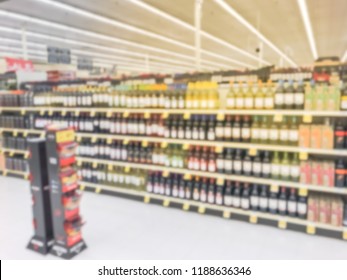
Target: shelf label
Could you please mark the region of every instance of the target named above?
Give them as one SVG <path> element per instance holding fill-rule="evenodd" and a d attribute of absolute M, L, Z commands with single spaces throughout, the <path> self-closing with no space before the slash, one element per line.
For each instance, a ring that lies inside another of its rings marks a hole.
<path fill-rule="evenodd" d="M 150 197 L 147 195 L 145 195 L 144 198 L 144 203 L 150 203 Z"/>
<path fill-rule="evenodd" d="M 124 170 L 127 174 L 128 173 L 130 172 L 130 167 L 128 166 L 126 166 Z"/>
<path fill-rule="evenodd" d="M 30 154 L 31 153 L 27 152 L 24 154 L 24 158 L 27 159 L 28 159 Z"/>
<path fill-rule="evenodd" d="M 49 110 L 48 113 L 49 116 L 52 116 L 53 114 L 53 110 Z"/>
<path fill-rule="evenodd" d="M 93 109 L 91 112 L 90 110 L 90 116 L 93 117 L 94 117 L 96 113 L 95 112 Z"/>
<path fill-rule="evenodd" d="M 283 220 L 279 220 L 281 221 L 278 221 L 278 227 L 282 229 L 286 229 L 287 227 L 287 222 Z"/>
<path fill-rule="evenodd" d="M 10 157 L 13 157 L 14 153 L 12 150 L 9 154 Z"/>
<path fill-rule="evenodd" d="M 230 219 L 231 215 L 231 212 L 226 210 L 224 211 L 223 212 L 223 218 L 228 219 Z"/>
<path fill-rule="evenodd" d="M 309 224 L 306 228 L 306 232 L 309 234 L 314 235 L 316 232 L 316 228 L 314 226 L 310 225 Z"/>
<path fill-rule="evenodd" d="M 312 115 L 304 115 L 303 118 L 303 122 L 306 123 L 312 123 Z"/>
<path fill-rule="evenodd" d="M 257 150 L 255 148 L 251 148 L 250 150 L 249 148 L 249 155 L 252 156 L 256 156 L 257 154 Z"/>
<path fill-rule="evenodd" d="M 30 174 L 28 173 L 27 172 L 24 176 L 25 181 L 26 180 L 29 180 Z"/>
<path fill-rule="evenodd" d="M 67 112 L 64 110 L 62 111 L 61 112 L 61 116 L 66 116 Z"/>
<path fill-rule="evenodd" d="M 142 147 L 148 147 L 148 141 L 142 141 Z"/>
<path fill-rule="evenodd" d="M 41 132 L 40 134 L 40 138 L 45 138 L 45 132 Z"/>
<path fill-rule="evenodd" d="M 80 185 L 80 187 L 79 187 L 81 191 L 84 191 L 85 190 L 85 186 L 84 185 Z"/>
<path fill-rule="evenodd" d="M 183 145 L 183 150 L 188 150 L 190 145 L 187 143 Z"/>
<path fill-rule="evenodd" d="M 74 112 L 75 116 L 79 116 L 80 115 L 80 111 L 76 110 Z"/>
<path fill-rule="evenodd" d="M 129 116 L 129 112 L 124 112 L 123 115 L 124 118 L 127 118 Z"/>
<path fill-rule="evenodd" d="M 74 141 L 75 137 L 75 134 L 73 130 L 71 129 L 72 130 L 68 130 L 58 131 L 56 134 L 56 142 L 59 143 L 70 142 Z"/>
<path fill-rule="evenodd" d="M 300 152 L 299 155 L 299 159 L 302 160 L 307 160 L 308 158 L 308 153 L 304 152 Z"/>
<path fill-rule="evenodd" d="M 163 177 L 165 178 L 169 176 L 169 172 L 168 171 L 164 171 L 162 174 Z"/>
<path fill-rule="evenodd" d="M 95 193 L 99 194 L 101 191 L 101 189 L 102 188 L 98 187 L 95 189 Z"/>
<path fill-rule="evenodd" d="M 168 199 L 164 199 L 163 201 L 163 205 L 164 207 L 168 207 L 170 204 L 170 200 Z"/>
<path fill-rule="evenodd" d="M 183 116 L 185 120 L 191 119 L 190 118 L 190 113 L 187 112 L 183 114 L 185 115 Z"/>
<path fill-rule="evenodd" d="M 271 185 L 270 190 L 272 192 L 278 192 L 279 190 L 279 186 L 277 185 Z"/>
<path fill-rule="evenodd" d="M 79 166 L 79 168 L 82 164 L 82 163 L 79 159 L 77 162 L 77 166 Z"/>
<path fill-rule="evenodd" d="M 82 138 L 81 136 L 77 136 L 76 138 L 76 142 L 80 142 Z"/>
<path fill-rule="evenodd" d="M 217 153 L 221 153 L 223 151 L 223 147 L 221 146 L 217 146 L 215 149 L 216 154 Z"/>
<path fill-rule="evenodd" d="M 308 190 L 304 188 L 300 188 L 299 191 L 299 196 L 307 196 L 308 194 Z"/>
<path fill-rule="evenodd" d="M 3 176 L 7 176 L 8 172 L 9 171 L 5 170 L 3 172 Z"/>
<path fill-rule="evenodd" d="M 169 115 L 169 113 L 168 112 L 164 112 L 162 115 L 162 119 L 167 119 Z"/>
<path fill-rule="evenodd" d="M 112 171 L 113 169 L 113 165 L 109 164 L 108 165 L 108 171 Z"/>
<path fill-rule="evenodd" d="M 13 136 L 16 137 L 18 136 L 18 131 L 13 131 Z"/>
<path fill-rule="evenodd" d="M 25 109 L 21 109 L 20 113 L 21 115 L 25 115 L 26 114 L 26 110 Z"/>
<path fill-rule="evenodd" d="M 96 137 L 92 137 L 91 142 L 94 143 L 98 140 L 97 139 Z"/>
<path fill-rule="evenodd" d="M 40 116 L 43 116 L 45 112 L 44 110 L 40 110 Z"/>
<path fill-rule="evenodd" d="M 192 177 L 191 174 L 185 174 L 184 176 L 184 180 L 191 180 Z"/>
<path fill-rule="evenodd" d="M 144 115 L 144 119 L 149 119 L 150 117 L 150 113 L 149 112 L 145 112 Z"/>
<path fill-rule="evenodd" d="M 198 209 L 198 213 L 203 214 L 205 213 L 206 209 L 204 206 L 199 206 Z"/>
<path fill-rule="evenodd" d="M 184 203 L 182 207 L 182 208 L 184 211 L 188 211 L 190 209 L 190 205 L 188 203 Z"/>
<path fill-rule="evenodd" d="M 106 141 L 108 145 L 112 144 L 112 140 L 113 142 L 112 138 L 107 138 L 107 141 Z"/>
<path fill-rule="evenodd" d="M 276 122 L 282 122 L 283 119 L 283 115 L 277 114 L 275 115 L 274 116 L 273 121 Z"/>
<path fill-rule="evenodd" d="M 124 145 L 128 145 L 129 141 L 130 140 L 124 140 L 123 143 Z"/>
<path fill-rule="evenodd" d="M 249 218 L 249 222 L 255 224 L 258 222 L 258 217 L 254 215 L 251 215 Z"/>
<path fill-rule="evenodd" d="M 343 233 L 343 239 L 346 240 L 347 240 L 347 230 L 344 230 Z"/>
<path fill-rule="evenodd" d="M 168 145 L 168 143 L 166 142 L 162 142 L 161 144 L 161 148 L 166 148 Z"/>
<path fill-rule="evenodd" d="M 108 118 L 112 117 L 112 113 L 113 115 L 112 111 L 107 111 L 106 116 Z"/>
<path fill-rule="evenodd" d="M 97 168 L 98 164 L 97 162 L 93 162 L 92 166 L 94 169 Z"/>
<path fill-rule="evenodd" d="M 223 121 L 225 119 L 225 115 L 222 113 L 218 113 L 217 116 L 217 120 L 219 121 Z"/>
<path fill-rule="evenodd" d="M 217 178 L 217 185 L 222 186 L 224 185 L 224 179 L 222 178 Z"/>

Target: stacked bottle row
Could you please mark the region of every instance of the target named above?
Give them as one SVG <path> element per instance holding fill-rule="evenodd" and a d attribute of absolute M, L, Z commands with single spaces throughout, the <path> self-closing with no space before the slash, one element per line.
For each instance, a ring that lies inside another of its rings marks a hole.
<path fill-rule="evenodd" d="M 135 142 L 125 143 L 122 141 L 114 141 L 108 145 L 107 140 L 98 140 L 95 144 L 89 139 L 81 142 L 77 150 L 78 156 L 121 161 L 126 161 L 131 163 L 150 164 L 158 165 L 175 168 L 187 168 L 185 169 L 207 172 L 251 176 L 262 178 L 269 178 L 280 180 L 291 181 L 330 187 L 336 186 L 339 187 L 347 187 L 347 169 L 346 164 L 343 160 L 331 161 L 321 161 L 313 160 L 300 162 L 297 153 L 290 154 L 286 152 L 282 153 L 277 152 L 258 152 L 255 156 L 251 156 L 246 150 L 225 148 L 224 149 L 204 146 L 191 146 L 187 149 L 182 145 L 169 144 L 167 147 L 158 143 L 145 143 Z"/>
<path fill-rule="evenodd" d="M 0 107 L 28 107 L 33 105 L 33 94 L 29 92 L 25 92 L 27 93 L 17 94 L 0 94 Z"/>
<path fill-rule="evenodd" d="M 301 67 L 299 68 L 283 68 L 273 69 L 271 70 L 270 79 L 274 81 L 281 80 L 288 80 L 286 81 L 292 80 L 296 81 L 305 80 L 311 80 L 312 76 L 312 68 Z"/>
<path fill-rule="evenodd" d="M 286 215 L 306 219 L 307 211 L 307 193 L 299 195 L 296 189 L 290 189 L 283 187 L 274 190 L 265 185 L 244 183 L 227 180 L 221 184 L 218 184 L 215 179 L 197 176 L 186 181 L 181 175 L 171 174 L 165 178 L 162 173 L 157 172 L 150 173 L 146 188 L 147 192 L 207 203 L 254 211 L 269 212 L 273 214 Z"/>
<path fill-rule="evenodd" d="M 101 114 L 93 117 L 87 114 L 82 115 L 78 117 L 70 115 L 63 117 L 56 114 L 52 116 L 44 115 L 35 115 L 35 129 L 42 129 L 49 124 L 54 123 L 73 127 L 80 132 L 143 136 L 193 140 L 238 142 L 268 144 L 276 144 L 305 147 L 330 149 L 335 148 L 342 149 L 347 148 L 347 125 L 338 119 L 333 127 L 329 118 L 324 118 L 324 124 L 319 123 L 323 121 L 318 121 L 313 125 L 301 124 L 302 120 L 294 116 L 290 118 L 283 117 L 282 122 L 275 122 L 272 117 L 265 116 L 261 117 L 255 116 L 233 116 L 229 115 L 225 116 L 194 115 L 188 116 L 178 114 L 166 116 L 159 114 L 151 114 L 149 117 L 144 114 L 132 114 L 124 116 L 123 114 L 117 113 L 110 117 L 105 114 Z"/>
<path fill-rule="evenodd" d="M 114 185 L 112 186 L 122 187 L 139 190 L 144 190 L 146 185 L 147 179 L 147 172 L 143 170 L 137 169 L 132 169 L 128 171 L 121 167 L 114 167 L 110 168 L 106 165 L 99 165 L 94 168 L 91 163 L 83 163 L 78 172 L 79 177 L 83 181 L 89 182 L 97 184 Z"/>
<path fill-rule="evenodd" d="M 5 157 L 0 157 L 0 170 L 6 169 L 9 170 L 24 172 L 28 172 L 29 169 L 27 160 L 20 156 L 15 156 L 11 157 L 3 156 Z"/>
<path fill-rule="evenodd" d="M 5 148 L 9 149 L 26 150 L 28 149 L 27 141 L 27 137 L 19 137 L 21 136 L 14 137 L 9 133 L 5 133 L 1 136 L 0 134 L 0 143 L 2 143 L 2 147 Z"/>
<path fill-rule="evenodd" d="M 32 115 L 25 116 L 9 115 L 0 115 L 0 128 L 11 128 L 26 129 L 33 128 L 34 122 L 33 124 L 33 119 Z"/>

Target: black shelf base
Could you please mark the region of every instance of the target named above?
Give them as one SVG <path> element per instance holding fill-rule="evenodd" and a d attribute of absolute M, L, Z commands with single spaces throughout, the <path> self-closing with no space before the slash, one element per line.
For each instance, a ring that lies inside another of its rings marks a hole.
<path fill-rule="evenodd" d="M 49 252 L 51 248 L 54 243 L 54 241 L 53 239 L 49 240 L 41 238 L 42 237 L 33 236 L 29 242 L 27 246 L 27 249 L 29 249 L 39 253 L 43 255 L 45 255 Z"/>
<path fill-rule="evenodd" d="M 58 244 L 55 242 L 52 247 L 50 251 L 50 255 L 51 254 L 64 259 L 70 259 L 74 257 L 87 248 L 87 246 L 83 239 L 81 241 L 71 247 L 69 247 Z"/>

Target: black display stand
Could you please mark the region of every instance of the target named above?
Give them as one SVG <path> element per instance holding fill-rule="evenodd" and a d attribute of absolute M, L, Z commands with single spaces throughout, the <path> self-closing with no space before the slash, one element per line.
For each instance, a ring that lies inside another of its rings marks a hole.
<path fill-rule="evenodd" d="M 74 131 L 71 129 L 61 129 L 53 127 L 48 129 L 46 136 L 46 142 L 48 169 L 52 212 L 54 236 L 54 243 L 50 252 L 52 254 L 65 259 L 70 259 L 78 254 L 87 247 L 81 236 L 80 228 L 82 225 L 81 218 L 79 215 L 79 209 L 73 213 L 67 211 L 63 204 L 64 196 L 69 192 L 75 191 L 78 187 L 77 178 L 77 174 L 74 170 L 75 166 L 75 157 L 74 153 L 69 156 L 63 155 L 62 151 L 66 147 L 74 144 Z"/>
<path fill-rule="evenodd" d="M 51 209 L 49 191 L 48 177 L 47 173 L 46 154 L 45 140 L 39 139 L 28 139 L 28 143 L 30 156 L 29 159 L 31 190 L 32 197 L 33 223 L 35 233 L 29 242 L 27 248 L 43 254 L 47 254 L 53 244 L 53 231 L 51 213 Z"/>

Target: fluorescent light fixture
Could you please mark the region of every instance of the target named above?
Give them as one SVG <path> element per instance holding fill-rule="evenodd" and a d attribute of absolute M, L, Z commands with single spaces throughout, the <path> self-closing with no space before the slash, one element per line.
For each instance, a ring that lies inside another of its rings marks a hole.
<path fill-rule="evenodd" d="M 140 0 L 127 0 L 130 2 L 150 12 L 170 21 L 187 29 L 191 31 L 195 32 L 195 28 L 194 26 L 183 21 L 175 17 L 156 8 Z M 233 45 L 207 32 L 203 31 L 201 31 L 201 35 L 209 39 L 230 49 L 246 56 L 252 59 L 254 59 L 263 63 L 267 65 L 270 65 L 270 63 L 258 57 L 257 56 L 245 51 L 244 50 Z M 254 68 L 254 66 L 252 66 L 245 64 L 240 64 L 240 65 L 252 68 Z M 234 63 L 236 63 L 235 60 Z"/>
<path fill-rule="evenodd" d="M 297 0 L 297 1 L 300 11 L 304 24 L 306 33 L 309 41 L 309 43 L 313 57 L 316 60 L 318 57 L 315 41 L 311 24 L 307 7 L 306 2 L 305 0 Z"/>
<path fill-rule="evenodd" d="M 121 28 L 125 29 L 132 32 L 136 32 L 136 33 L 158 39 L 165 42 L 170 43 L 183 48 L 194 51 L 195 47 L 185 43 L 160 35 L 156 33 L 150 32 L 146 30 L 135 27 L 131 25 L 120 22 L 85 10 L 63 3 L 51 0 L 34 0 L 36 1 L 44 3 L 76 14 L 85 17 L 101 22 Z M 236 60 L 228 60 L 234 63 L 239 65 L 244 66 L 251 68 L 255 67 L 250 65 Z M 205 54 L 213 56 L 213 53 L 205 50 Z M 251 56 L 253 57 L 258 60 L 257 56 Z M 247 55 L 251 55 L 249 53 L 245 52 Z M 236 47 L 232 48 L 235 50 Z M 227 57 L 224 58 L 227 59 Z"/>
<path fill-rule="evenodd" d="M 244 26 L 257 36 L 259 39 L 265 43 L 282 57 L 290 64 L 295 67 L 297 67 L 297 64 L 286 55 L 277 47 L 253 26 L 246 20 L 236 11 L 223 0 L 214 0 L 216 3 L 232 16 Z"/>

